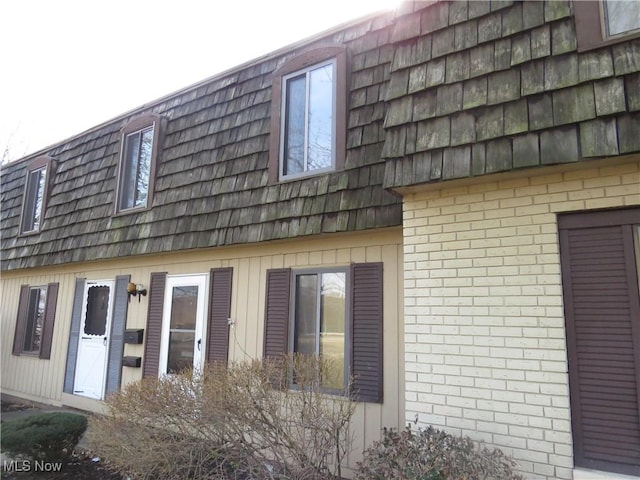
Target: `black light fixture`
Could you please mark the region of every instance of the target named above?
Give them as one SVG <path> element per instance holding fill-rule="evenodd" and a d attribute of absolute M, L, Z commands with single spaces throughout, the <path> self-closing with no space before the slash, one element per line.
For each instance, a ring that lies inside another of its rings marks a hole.
<path fill-rule="evenodd" d="M 130 282 L 127 287 L 127 291 L 129 298 L 129 302 L 132 295 L 133 296 L 138 296 L 139 301 L 140 303 L 140 297 L 142 296 L 146 296 L 147 294 L 147 290 L 144 286 L 143 284 L 137 284 Z"/>

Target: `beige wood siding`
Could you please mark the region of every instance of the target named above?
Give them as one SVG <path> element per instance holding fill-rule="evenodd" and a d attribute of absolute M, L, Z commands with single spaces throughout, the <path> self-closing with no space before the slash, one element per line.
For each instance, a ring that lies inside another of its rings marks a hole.
<path fill-rule="evenodd" d="M 82 277 L 92 280 L 114 279 L 118 275 L 130 274 L 132 282 L 144 284 L 148 289 L 151 272 L 166 272 L 170 275 L 197 273 L 209 273 L 210 268 L 233 267 L 231 317 L 235 323 L 229 335 L 229 360 L 235 361 L 262 356 L 264 325 L 266 270 L 273 268 L 302 268 L 326 266 L 343 266 L 360 262 L 383 262 L 384 290 L 384 404 L 360 404 L 355 414 L 354 433 L 354 452 L 358 452 L 379 436 L 382 426 L 398 427 L 404 420 L 404 391 L 402 311 L 403 264 L 402 260 L 401 229 L 393 228 L 362 234 L 339 234 L 304 240 L 273 242 L 249 246 L 211 249 L 173 254 L 134 257 L 116 261 L 94 262 L 65 267 L 7 272 L 2 279 L 2 392 L 50 403 L 63 403 L 99 410 L 101 404 L 62 393 L 75 278 Z M 42 360 L 25 356 L 12 356 L 11 351 L 17 313 L 20 284 L 44 285 L 50 282 L 60 282 L 51 360 Z M 126 327 L 146 330 L 148 296 L 130 300 Z M 140 380 L 142 368 L 123 367 L 122 384 Z M 144 357 L 144 345 L 125 344 L 124 355 Z M 356 453 L 349 458 L 351 467 L 360 456 Z"/>
<path fill-rule="evenodd" d="M 24 277 L 15 277 L 11 274 L 3 274 L 1 285 L 1 313 L 2 391 L 36 400 L 45 399 L 51 403 L 59 403 L 62 389 L 66 349 L 66 340 L 69 328 L 68 320 L 71 315 L 71 302 L 66 301 L 68 292 L 73 292 L 74 284 L 73 277 L 67 275 L 63 276 L 53 271 L 40 271 Z M 50 360 L 41 359 L 36 356 L 25 355 L 17 356 L 12 355 L 12 347 L 15 333 L 20 286 L 26 283 L 33 286 L 46 285 L 52 282 L 59 282 L 58 302 L 56 307 L 51 356 Z"/>

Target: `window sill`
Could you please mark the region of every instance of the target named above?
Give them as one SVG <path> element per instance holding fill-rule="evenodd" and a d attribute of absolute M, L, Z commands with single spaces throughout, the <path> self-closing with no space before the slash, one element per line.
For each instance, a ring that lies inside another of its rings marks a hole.
<path fill-rule="evenodd" d="M 146 206 L 142 207 L 138 207 L 122 210 L 115 211 L 112 216 L 114 217 L 123 216 L 131 214 L 138 213 L 150 210 L 150 207 Z"/>
<path fill-rule="evenodd" d="M 640 32 L 635 31 L 635 32 L 619 34 L 619 35 L 608 37 L 601 40 L 599 39 L 588 43 L 583 41 L 581 46 L 579 42 L 578 48 L 578 52 L 585 52 L 601 48 L 618 44 L 623 42 L 630 41 L 635 39 L 640 38 Z"/>
<path fill-rule="evenodd" d="M 326 169 L 321 169 L 295 174 L 284 176 L 279 177 L 279 183 L 289 182 L 309 178 L 318 177 L 323 175 L 333 173 L 337 170 L 333 168 L 324 168 Z"/>
<path fill-rule="evenodd" d="M 18 236 L 21 237 L 31 236 L 36 235 L 41 233 L 41 229 L 37 229 L 39 230 L 35 230 L 20 232 Z"/>
<path fill-rule="evenodd" d="M 40 357 L 40 353 L 39 351 L 37 352 L 20 352 L 19 356 L 24 357 L 29 357 L 39 359 Z"/>

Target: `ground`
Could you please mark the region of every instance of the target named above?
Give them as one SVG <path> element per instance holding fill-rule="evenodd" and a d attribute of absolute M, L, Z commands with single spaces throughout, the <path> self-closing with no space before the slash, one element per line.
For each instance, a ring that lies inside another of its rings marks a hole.
<path fill-rule="evenodd" d="M 96 461 L 97 457 L 90 452 L 79 448 L 65 464 L 60 466 L 37 464 L 33 461 L 25 462 L 12 462 L 3 458 L 0 467 L 0 479 L 5 480 L 122 480 L 126 478 L 112 471 L 100 461 Z M 2 417 L 7 417 L 17 412 L 21 411 L 27 414 L 31 412 L 35 413 L 33 406 L 24 404 L 6 401 L 4 397 L 1 406 Z M 59 469 L 61 471 L 44 471 L 46 470 Z"/>

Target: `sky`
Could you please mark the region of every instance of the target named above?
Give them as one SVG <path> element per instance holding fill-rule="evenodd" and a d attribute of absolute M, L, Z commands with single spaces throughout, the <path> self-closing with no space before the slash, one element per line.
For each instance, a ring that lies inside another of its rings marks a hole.
<path fill-rule="evenodd" d="M 5 0 L 0 3 L 0 156 L 15 160 L 72 136 L 144 104 L 240 64 L 343 23 L 371 13 L 396 8 L 399 0 L 241 0 L 82 0 Z"/>

